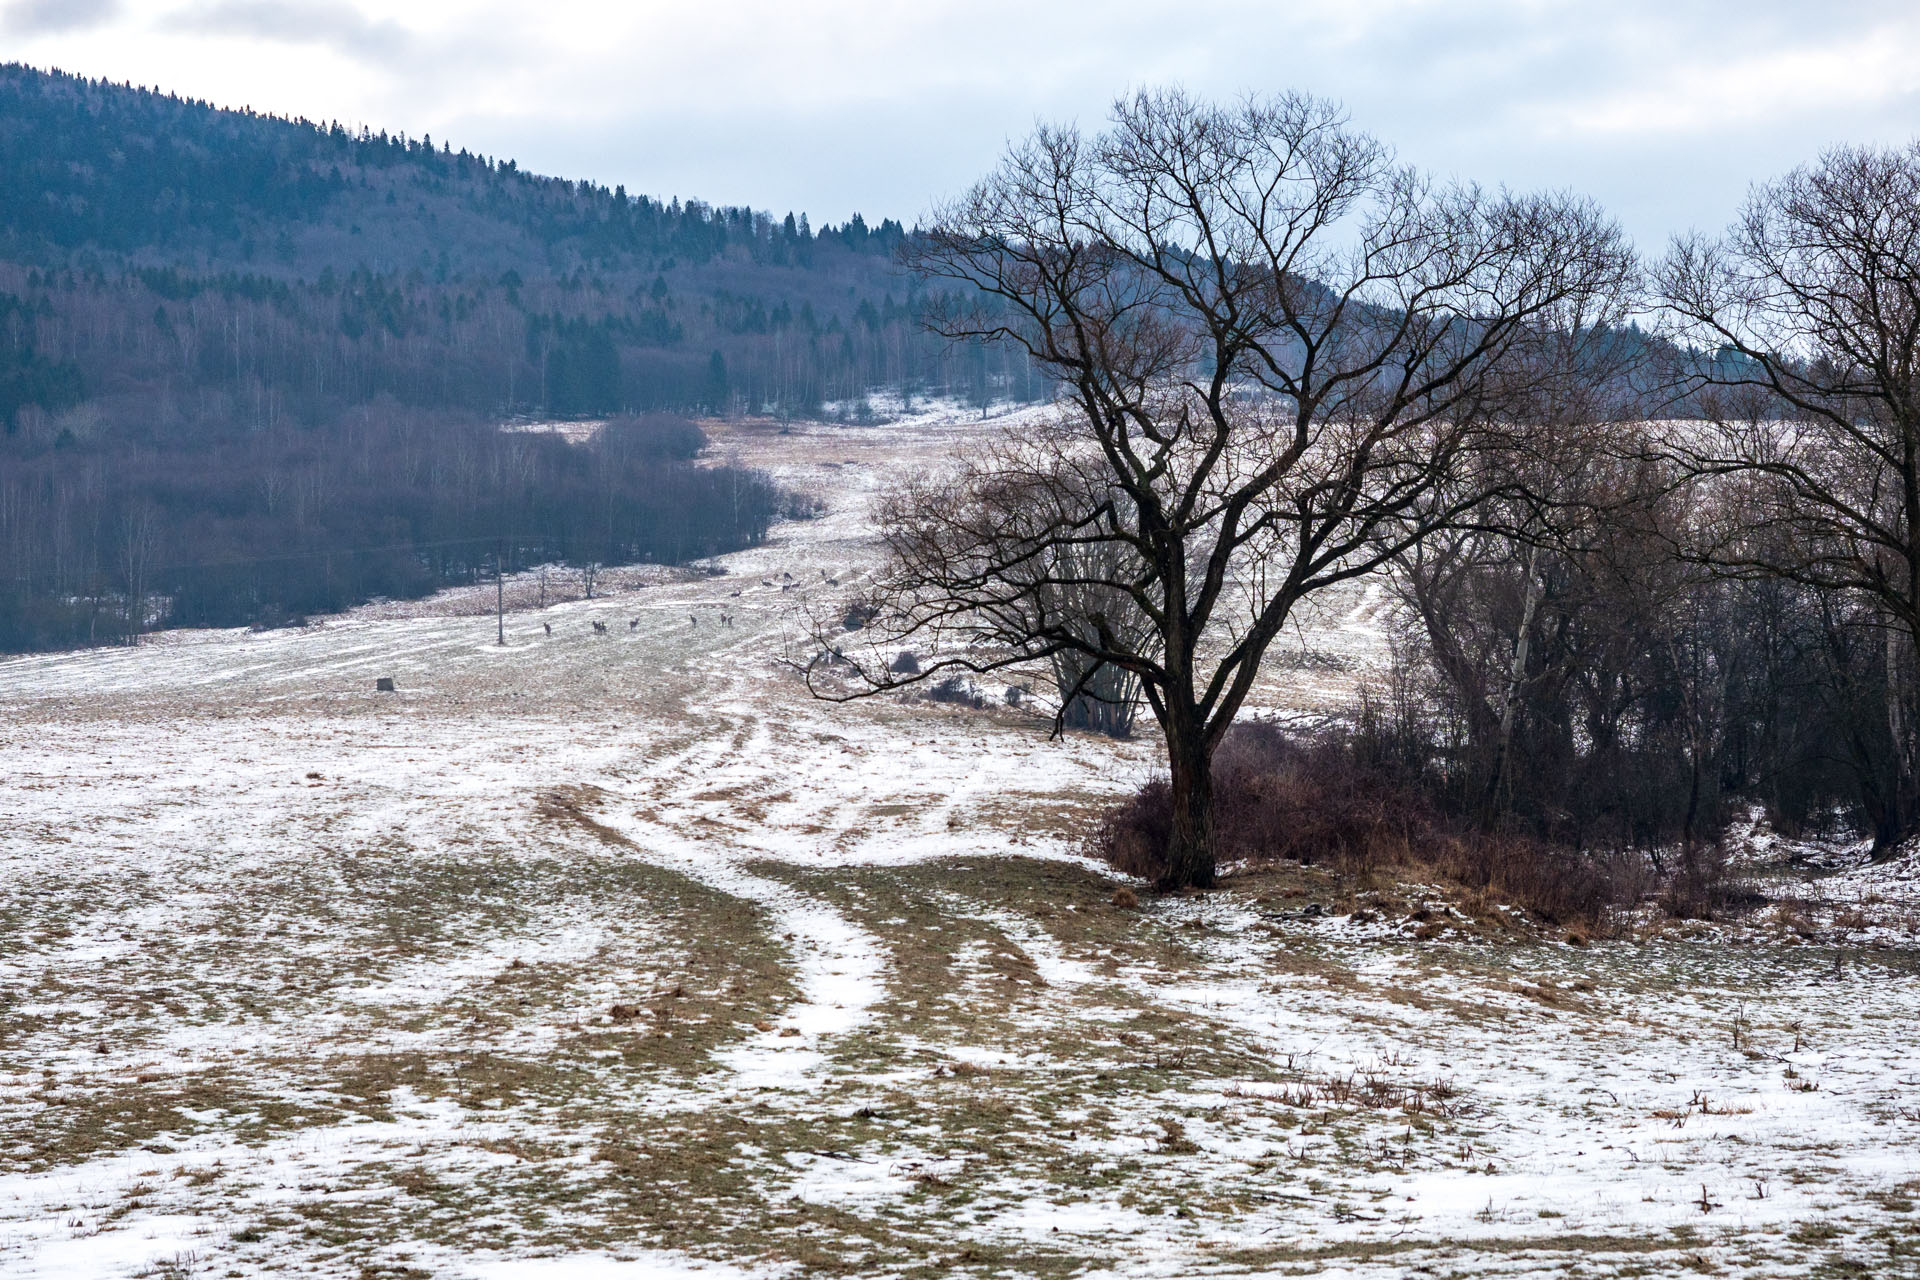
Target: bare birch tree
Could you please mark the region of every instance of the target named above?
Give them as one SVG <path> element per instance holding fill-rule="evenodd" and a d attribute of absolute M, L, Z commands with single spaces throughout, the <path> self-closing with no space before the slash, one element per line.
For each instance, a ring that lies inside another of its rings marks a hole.
<path fill-rule="evenodd" d="M 127 643 L 137 645 L 148 624 L 148 580 L 160 534 L 158 517 L 152 505 L 138 502 L 123 513 L 120 564 L 126 592 L 126 623 Z"/>
<path fill-rule="evenodd" d="M 980 643 L 930 664 L 985 666 L 1074 654 L 1079 663 L 1131 673 L 1165 740 L 1175 812 L 1164 886 L 1205 886 L 1215 879 L 1210 758 L 1251 691 L 1263 656 L 1302 599 L 1374 568 L 1474 504 L 1500 469 L 1493 457 L 1514 426 L 1501 409 L 1511 356 L 1544 332 L 1591 332 L 1617 315 L 1634 266 L 1616 226 L 1588 202 L 1559 195 L 1520 196 L 1431 183 L 1349 126 L 1331 103 L 1295 95 L 1215 107 L 1174 89 L 1119 101 L 1105 133 L 1042 126 L 910 248 L 910 265 L 949 292 L 933 323 L 949 339 L 1009 342 L 1059 383 L 1066 415 L 1057 428 L 974 459 L 955 479 L 907 487 L 887 513 L 896 566 L 877 594 L 894 630 L 977 631 Z M 1097 589 L 1124 606 L 1062 615 L 1041 600 L 1048 588 Z"/>

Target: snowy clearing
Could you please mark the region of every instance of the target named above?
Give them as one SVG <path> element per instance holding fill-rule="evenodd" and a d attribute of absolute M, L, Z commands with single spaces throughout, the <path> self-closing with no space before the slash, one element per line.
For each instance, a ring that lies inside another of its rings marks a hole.
<path fill-rule="evenodd" d="M 177 632 L 122 650 L 0 660 L 0 1274 L 15 1277 L 331 1275 L 487 1279 L 861 1275 L 1920 1275 L 1914 1201 L 1920 1194 L 1920 880 L 1913 865 L 1819 867 L 1754 855 L 1776 904 L 1737 926 L 1661 924 L 1591 945 L 1467 925 L 1418 940 L 1419 885 L 1342 886 L 1315 870 L 1274 871 L 1134 911 L 1112 905 L 1113 880 L 1074 851 L 1087 815 L 1152 772 L 1152 744 L 1047 738 L 1042 718 L 1000 705 L 980 713 L 900 700 L 817 703 L 779 662 L 806 605 L 829 600 L 875 564 L 867 501 L 891 474 L 934 465 L 979 424 L 934 410 L 889 426 L 733 429 L 717 449 L 821 497 L 826 512 L 705 573 L 642 568 L 606 572 L 595 597 L 536 607 L 531 575 L 513 582 L 506 646 L 495 645 L 492 586 L 268 632 Z M 1317 608 L 1265 676 L 1262 710 L 1312 716 L 1343 705 L 1385 650 L 1383 592 L 1364 583 Z"/>

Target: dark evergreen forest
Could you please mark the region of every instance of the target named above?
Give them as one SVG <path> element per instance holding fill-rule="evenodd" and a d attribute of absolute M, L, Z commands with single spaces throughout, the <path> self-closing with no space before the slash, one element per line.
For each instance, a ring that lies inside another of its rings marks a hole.
<path fill-rule="evenodd" d="M 158 92 L 11 65 L 0 73 L 0 423 L 0 650 L 49 647 L 117 637 L 147 625 L 252 621 L 433 587 L 475 566 L 479 548 L 508 533 L 564 556 L 678 558 L 736 548 L 763 536 L 779 498 L 762 479 L 700 469 L 687 457 L 624 455 L 618 462 L 553 441 L 499 438 L 500 420 L 517 416 L 698 415 L 860 413 L 868 390 L 1029 397 L 1037 383 L 1003 353 L 949 346 L 923 332 L 915 319 L 929 301 L 894 259 L 907 230 L 893 220 L 812 227 L 807 219 L 656 197 L 522 172 L 515 164 L 439 142 L 228 110 Z M 611 482 L 628 508 L 623 535 L 579 525 L 577 487 Z M 240 554 L 283 557 L 256 571 L 163 568 L 237 560 Z"/>

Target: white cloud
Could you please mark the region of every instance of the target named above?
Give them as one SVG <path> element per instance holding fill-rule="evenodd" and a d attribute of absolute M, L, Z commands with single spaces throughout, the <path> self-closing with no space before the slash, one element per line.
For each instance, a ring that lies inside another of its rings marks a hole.
<path fill-rule="evenodd" d="M 119 0 L 14 0 L 0 8 L 0 28 L 18 34 L 54 33 L 80 30 L 101 25 L 118 15 L 121 6 Z"/>
<path fill-rule="evenodd" d="M 378 62 L 403 61 L 416 52 L 412 33 L 392 19 L 371 19 L 354 6 L 337 0 L 206 0 L 162 15 L 157 25 L 162 31 L 225 39 L 258 40 L 294 46 L 316 45 Z"/>
<path fill-rule="evenodd" d="M 1689 60 L 1660 68 L 1657 80 L 1612 88 L 1590 98 L 1562 103 L 1545 123 L 1549 131 L 1567 135 L 1624 135 L 1630 137 L 1754 129 L 1782 121 L 1910 102 L 1920 91 L 1920 21 L 1890 22 L 1865 33 L 1833 32 L 1828 43 L 1745 51 L 1706 66 Z"/>

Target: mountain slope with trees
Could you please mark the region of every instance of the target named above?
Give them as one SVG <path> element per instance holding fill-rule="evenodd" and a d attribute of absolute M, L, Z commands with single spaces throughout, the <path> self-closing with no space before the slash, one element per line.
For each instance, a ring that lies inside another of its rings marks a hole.
<path fill-rule="evenodd" d="M 892 259 L 906 233 L 896 220 L 810 228 L 806 218 L 656 198 L 521 171 L 515 164 L 432 141 L 217 109 L 203 102 L 16 66 L 0 67 L 0 164 L 11 180 L 0 193 L 0 412 L 17 432 L 22 409 L 41 409 L 32 425 L 77 403 L 192 391 L 196 410 L 249 421 L 314 420 L 383 394 L 411 404 L 492 412 L 605 413 L 628 409 L 807 412 L 878 386 L 985 391 L 1014 371 L 920 333 L 918 285 Z"/>

